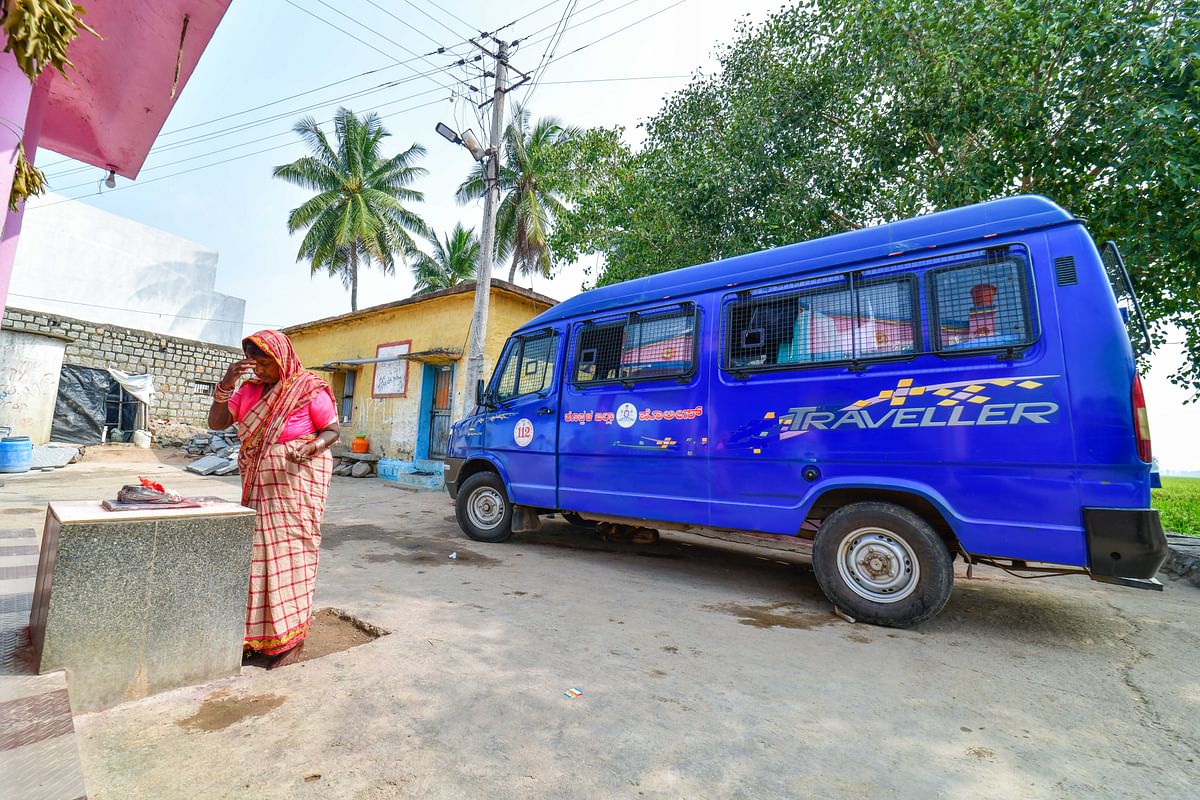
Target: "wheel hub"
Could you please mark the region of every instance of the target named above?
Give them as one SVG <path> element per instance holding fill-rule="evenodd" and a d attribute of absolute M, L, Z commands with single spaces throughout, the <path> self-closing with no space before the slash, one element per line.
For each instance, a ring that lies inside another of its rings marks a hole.
<path fill-rule="evenodd" d="M 886 529 L 870 527 L 856 530 L 847 535 L 839 545 L 837 561 L 839 572 L 847 585 L 856 593 L 872 602 L 887 603 L 898 602 L 913 592 L 919 580 L 919 562 L 908 544 Z"/>
<path fill-rule="evenodd" d="M 494 488 L 484 486 L 478 489 L 473 493 L 468 504 L 468 513 L 473 523 L 480 528 L 487 529 L 493 528 L 500 524 L 504 516 L 505 510 L 505 501 Z"/>

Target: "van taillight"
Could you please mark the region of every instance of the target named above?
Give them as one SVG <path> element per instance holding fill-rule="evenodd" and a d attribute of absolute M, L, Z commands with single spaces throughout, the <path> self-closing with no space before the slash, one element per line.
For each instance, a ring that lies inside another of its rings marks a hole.
<path fill-rule="evenodd" d="M 1147 410 L 1140 377 L 1135 374 L 1132 391 L 1133 426 L 1136 438 L 1138 455 L 1141 460 L 1148 463 L 1152 462 L 1152 455 L 1151 438 Z"/>

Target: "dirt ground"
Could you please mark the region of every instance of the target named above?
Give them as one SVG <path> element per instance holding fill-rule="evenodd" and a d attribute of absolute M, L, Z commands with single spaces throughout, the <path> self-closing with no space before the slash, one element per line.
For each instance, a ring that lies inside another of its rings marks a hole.
<path fill-rule="evenodd" d="M 447 495 L 406 492 L 373 479 L 335 478 L 324 533 L 317 601 L 389 631 L 388 635 L 272 672 L 248 665 L 237 678 L 175 691 L 75 719 L 83 765 L 92 800 L 151 798 L 796 798 L 1179 798 L 1200 796 L 1200 589 L 1170 581 L 1162 594 L 1123 589 L 1072 578 L 1021 581 L 990 569 L 958 581 L 944 614 L 916 630 L 898 631 L 846 623 L 833 615 L 801 557 L 669 533 L 652 546 L 609 543 L 557 521 L 499 546 L 470 542 L 458 532 Z M 237 497 L 237 479 L 202 479 L 179 472 L 183 459 L 154 451 L 131 455 L 94 452 L 61 472 L 17 477 L 0 490 L 0 524 L 40 526 L 47 499 L 102 497 L 135 474 L 150 474 L 188 493 Z"/>

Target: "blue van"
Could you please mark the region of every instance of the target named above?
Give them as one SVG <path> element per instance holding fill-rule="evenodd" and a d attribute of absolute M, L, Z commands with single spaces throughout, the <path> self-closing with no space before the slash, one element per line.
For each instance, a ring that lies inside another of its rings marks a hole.
<path fill-rule="evenodd" d="M 559 513 L 570 521 L 792 537 L 811 547 L 815 576 L 826 596 L 845 616 L 877 624 L 908 627 L 937 615 L 951 594 L 954 557 L 1026 575 L 1079 573 L 1107 583 L 1162 589 L 1154 577 L 1168 551 L 1157 511 L 1150 508 L 1151 444 L 1134 350 L 1149 343 L 1120 254 L 1111 242 L 1099 250 L 1079 220 L 1042 196 L 1017 196 L 714 262 L 587 291 L 544 312 L 510 337 L 489 384 L 476 387 L 476 410 L 453 426 L 444 473 L 464 533 L 492 543 L 537 526 L 538 516 Z"/>

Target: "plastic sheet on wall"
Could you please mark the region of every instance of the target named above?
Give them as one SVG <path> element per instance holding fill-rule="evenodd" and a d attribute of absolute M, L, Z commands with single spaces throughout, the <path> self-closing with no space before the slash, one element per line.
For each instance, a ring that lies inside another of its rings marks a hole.
<path fill-rule="evenodd" d="M 126 392 L 147 405 L 152 405 L 154 396 L 157 392 L 152 376 L 147 374 L 132 374 L 110 368 L 108 372 L 122 387 Z"/>
<path fill-rule="evenodd" d="M 64 364 L 61 371 L 50 441 L 77 444 L 98 444 L 103 443 L 106 415 L 106 398 L 112 378 L 107 370 L 94 369 Z"/>

